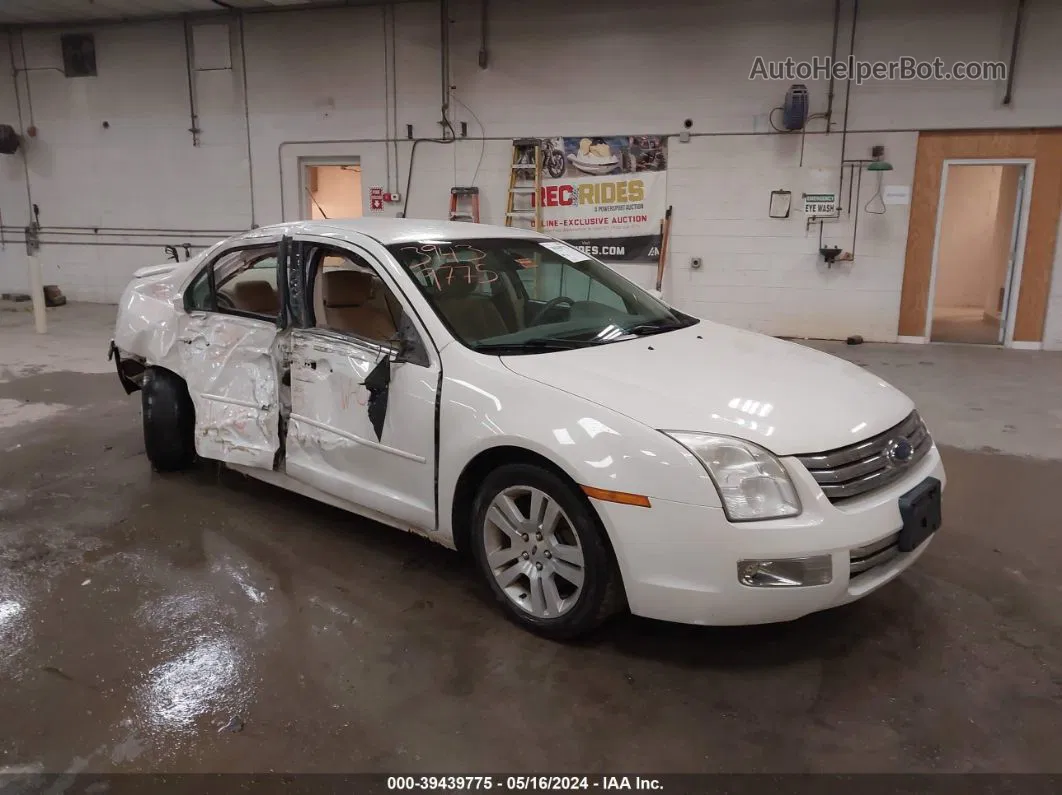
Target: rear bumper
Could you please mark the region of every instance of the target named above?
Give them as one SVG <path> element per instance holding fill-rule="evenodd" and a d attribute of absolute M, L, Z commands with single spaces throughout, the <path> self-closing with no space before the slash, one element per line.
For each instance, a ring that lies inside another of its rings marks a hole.
<path fill-rule="evenodd" d="M 897 577 L 923 554 L 933 538 L 903 554 L 888 542 L 902 527 L 898 499 L 929 476 L 946 482 L 941 460 L 935 445 L 908 475 L 887 488 L 838 508 L 829 502 L 809 474 L 795 460 L 785 459 L 805 510 L 793 520 L 731 524 L 721 509 L 653 499 L 651 508 L 595 502 L 615 549 L 631 611 L 637 615 L 682 623 L 712 625 L 745 625 L 787 621 L 862 598 Z M 738 562 L 744 560 L 784 559 L 828 555 L 833 573 L 828 584 L 791 587 L 750 587 L 738 581 Z"/>

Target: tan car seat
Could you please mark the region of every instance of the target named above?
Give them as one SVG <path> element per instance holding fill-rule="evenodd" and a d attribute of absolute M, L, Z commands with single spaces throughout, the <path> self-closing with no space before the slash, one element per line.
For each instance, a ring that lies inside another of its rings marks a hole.
<path fill-rule="evenodd" d="M 388 313 L 370 304 L 373 297 L 373 276 L 365 272 L 349 270 L 328 270 L 321 272 L 324 312 L 323 325 L 328 329 L 353 333 L 372 340 L 385 341 L 396 333 L 394 322 Z"/>
<path fill-rule="evenodd" d="M 440 289 L 435 298 L 440 312 L 458 335 L 469 342 L 507 334 L 511 331 L 498 309 L 490 298 L 472 294 L 478 285 L 476 279 L 454 278 L 449 283 L 440 279 Z"/>
<path fill-rule="evenodd" d="M 251 313 L 275 316 L 279 310 L 279 302 L 277 294 L 271 284 L 264 280 L 247 280 L 234 283 L 233 301 L 237 309 Z"/>

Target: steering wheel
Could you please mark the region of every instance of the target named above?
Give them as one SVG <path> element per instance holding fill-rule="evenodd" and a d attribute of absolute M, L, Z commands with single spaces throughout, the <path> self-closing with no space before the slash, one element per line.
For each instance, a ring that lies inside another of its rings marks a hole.
<path fill-rule="evenodd" d="M 231 310 L 235 310 L 236 308 L 234 301 L 229 295 L 221 292 L 216 292 L 215 296 L 217 307 L 220 309 Z"/>
<path fill-rule="evenodd" d="M 534 319 L 530 325 L 535 326 L 541 324 L 546 316 L 557 307 L 566 304 L 570 307 L 574 305 L 575 301 L 565 296 L 559 296 L 548 301 L 536 315 Z"/>

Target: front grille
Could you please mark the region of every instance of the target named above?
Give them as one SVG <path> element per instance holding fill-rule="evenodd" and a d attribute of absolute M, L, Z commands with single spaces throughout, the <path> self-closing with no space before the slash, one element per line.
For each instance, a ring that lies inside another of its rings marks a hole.
<path fill-rule="evenodd" d="M 885 487 L 903 477 L 913 465 L 922 459 L 932 446 L 932 440 L 918 412 L 914 411 L 903 421 L 889 430 L 856 444 L 821 453 L 796 456 L 798 460 L 806 467 L 831 503 L 837 504 Z M 891 444 L 905 438 L 912 446 L 912 455 L 906 463 L 894 462 L 888 455 Z"/>
<path fill-rule="evenodd" d="M 850 550 L 850 576 L 853 577 L 866 572 L 890 560 L 900 554 L 898 546 L 899 533 L 895 533 L 883 539 L 868 545 Z"/>

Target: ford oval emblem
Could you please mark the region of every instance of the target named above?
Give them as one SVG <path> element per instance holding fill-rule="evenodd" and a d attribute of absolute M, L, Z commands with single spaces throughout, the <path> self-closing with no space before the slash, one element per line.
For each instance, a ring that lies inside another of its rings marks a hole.
<path fill-rule="evenodd" d="M 885 455 L 888 463 L 894 466 L 900 466 L 908 464 L 912 460 L 914 453 L 914 447 L 908 439 L 902 437 L 897 439 L 893 439 L 888 442 L 885 449 Z"/>

